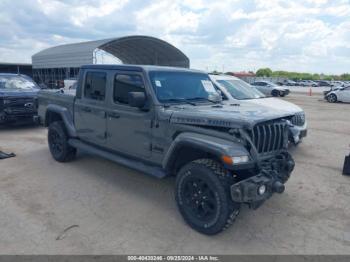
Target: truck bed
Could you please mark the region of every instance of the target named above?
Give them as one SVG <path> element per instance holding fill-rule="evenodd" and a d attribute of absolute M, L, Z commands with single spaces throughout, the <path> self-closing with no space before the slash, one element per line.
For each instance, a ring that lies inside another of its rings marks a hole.
<path fill-rule="evenodd" d="M 49 105 L 53 105 L 62 106 L 68 109 L 72 114 L 72 116 L 74 112 L 75 90 L 68 90 L 70 91 L 64 90 L 65 91 L 57 90 L 41 90 L 43 91 L 39 91 L 38 96 L 39 105 L 38 110 L 38 114 L 42 123 L 44 122 L 48 104 Z"/>

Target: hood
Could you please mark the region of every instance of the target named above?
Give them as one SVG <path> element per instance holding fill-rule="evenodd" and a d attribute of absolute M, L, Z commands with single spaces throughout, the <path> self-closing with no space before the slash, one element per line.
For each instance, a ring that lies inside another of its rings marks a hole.
<path fill-rule="evenodd" d="M 40 89 L 0 89 L 0 98 L 3 97 L 35 97 L 37 94 L 39 90 Z"/>
<path fill-rule="evenodd" d="M 252 105 L 259 106 L 267 107 L 273 110 L 277 110 L 281 112 L 281 111 L 292 114 L 298 113 L 303 111 L 300 107 L 290 102 L 282 100 L 283 99 L 273 98 L 272 97 L 268 98 L 255 99 L 247 100 L 240 100 L 240 103 L 244 104 L 248 104 Z"/>
<path fill-rule="evenodd" d="M 251 128 L 258 123 L 275 119 L 292 116 L 290 112 L 278 111 L 270 107 L 258 106 L 251 104 L 243 103 L 239 105 L 226 103 L 228 104 L 216 105 L 199 105 L 195 106 L 187 105 L 180 105 L 172 106 L 166 110 L 173 110 L 171 115 L 170 122 L 175 123 L 194 125 L 212 126 L 234 128 L 240 128 L 242 127 Z"/>

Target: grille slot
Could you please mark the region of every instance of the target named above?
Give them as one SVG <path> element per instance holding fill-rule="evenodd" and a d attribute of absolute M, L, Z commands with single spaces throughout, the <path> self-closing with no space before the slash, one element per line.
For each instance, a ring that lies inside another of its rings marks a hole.
<path fill-rule="evenodd" d="M 269 153 L 275 151 L 281 150 L 284 145 L 284 140 L 286 132 L 285 133 L 286 128 L 286 124 L 282 122 L 277 123 L 259 124 L 255 126 L 251 132 L 251 138 L 259 154 L 260 153 Z"/>
<path fill-rule="evenodd" d="M 303 126 L 305 123 L 305 115 L 302 113 L 298 113 L 294 115 L 291 119 L 291 123 L 294 125 L 299 126 Z"/>

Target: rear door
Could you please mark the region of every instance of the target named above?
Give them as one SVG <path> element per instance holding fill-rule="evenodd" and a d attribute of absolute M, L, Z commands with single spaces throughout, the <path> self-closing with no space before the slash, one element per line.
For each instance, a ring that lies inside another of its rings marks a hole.
<path fill-rule="evenodd" d="M 151 155 L 151 123 L 153 115 L 152 109 L 147 111 L 132 107 L 128 103 L 128 92 L 146 92 L 145 87 L 145 83 L 142 74 L 137 72 L 117 72 L 111 78 L 113 81 L 113 92 L 107 114 L 107 145 L 110 149 L 141 158 L 149 158 Z"/>
<path fill-rule="evenodd" d="M 83 77 L 82 90 L 80 95 L 76 97 L 74 114 L 75 116 L 75 124 L 79 138 L 84 141 L 95 144 L 105 144 L 106 140 L 106 114 L 105 107 L 107 84 L 107 72 L 100 70 L 87 70 Z"/>

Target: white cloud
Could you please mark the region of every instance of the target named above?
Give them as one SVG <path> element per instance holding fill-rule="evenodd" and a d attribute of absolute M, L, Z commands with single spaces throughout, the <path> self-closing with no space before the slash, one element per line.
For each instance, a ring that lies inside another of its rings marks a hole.
<path fill-rule="evenodd" d="M 199 0 L 120 0 L 116 1 L 98 0 L 30 0 L 26 1 L 12 0 L 1 0 L 0 5 L 0 30 L 2 34 L 0 41 L 0 61 L 16 62 L 29 62 L 33 53 L 50 46 L 65 43 L 135 34 L 146 34 L 159 37 L 177 46 L 189 56 L 193 67 L 202 69 L 249 70 L 255 70 L 263 66 L 268 66 L 274 69 L 317 72 L 341 73 L 349 70 L 350 64 L 348 57 L 350 50 L 350 0 L 298 0 L 294 1 L 282 0 L 223 0 L 219 1 Z"/>

